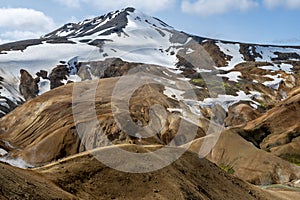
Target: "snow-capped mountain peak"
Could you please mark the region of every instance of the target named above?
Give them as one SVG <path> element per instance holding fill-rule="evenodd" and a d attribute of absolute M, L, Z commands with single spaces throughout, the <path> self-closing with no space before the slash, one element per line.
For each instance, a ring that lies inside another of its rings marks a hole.
<path fill-rule="evenodd" d="M 102 35 L 102 36 L 109 35 L 113 33 L 120 33 L 128 26 L 132 26 L 136 25 L 144 27 L 162 28 L 173 29 L 169 25 L 158 19 L 144 14 L 138 11 L 133 8 L 124 8 L 126 9 L 119 10 L 97 17 L 91 19 L 87 19 L 78 23 L 70 23 L 66 24 L 60 28 L 42 37 L 42 38 L 47 39 L 52 39 L 62 37 L 73 38 L 77 38 L 86 36 L 90 36 L 96 34 L 99 36 Z"/>

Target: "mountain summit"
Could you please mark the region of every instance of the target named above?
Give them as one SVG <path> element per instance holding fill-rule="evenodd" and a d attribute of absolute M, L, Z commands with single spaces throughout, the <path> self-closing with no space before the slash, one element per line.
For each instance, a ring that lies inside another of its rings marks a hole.
<path fill-rule="evenodd" d="M 167 24 L 156 18 L 151 17 L 139 12 L 133 8 L 125 8 L 127 9 L 118 10 L 99 17 L 91 18 L 93 19 L 88 19 L 78 23 L 72 23 L 66 24 L 60 28 L 42 37 L 42 38 L 46 39 L 61 38 L 61 37 L 74 38 L 89 36 L 93 36 L 95 34 L 98 36 L 103 36 L 110 35 L 113 33 L 118 33 L 118 34 L 122 33 L 125 28 L 129 26 L 133 26 L 137 24 L 141 27 L 149 27 L 158 28 L 173 29 L 169 26 Z"/>

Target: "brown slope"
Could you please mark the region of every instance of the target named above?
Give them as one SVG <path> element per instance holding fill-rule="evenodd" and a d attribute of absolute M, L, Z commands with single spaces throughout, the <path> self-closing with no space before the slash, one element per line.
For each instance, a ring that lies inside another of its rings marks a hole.
<path fill-rule="evenodd" d="M 83 199 L 196 199 L 216 199 L 221 200 L 234 199 L 285 199 L 283 198 L 277 198 L 276 195 L 272 195 L 265 191 L 244 182 L 222 171 L 216 166 L 205 159 L 199 159 L 198 155 L 191 152 L 187 152 L 175 162 L 168 166 L 160 170 L 148 173 L 139 174 L 127 173 L 114 170 L 104 165 L 96 159 L 93 155 L 100 154 L 108 154 L 112 148 L 119 148 L 115 147 L 94 149 L 92 155 L 87 152 L 70 157 L 53 164 L 39 168 L 35 170 L 45 176 L 65 190 Z M 145 153 L 156 150 L 159 146 L 144 147 L 133 145 L 118 146 L 127 151 Z M 118 160 L 118 156 L 111 159 Z"/>
<path fill-rule="evenodd" d="M 53 199 L 77 199 L 76 197 L 67 192 L 66 192 L 47 179 L 46 177 L 38 173 L 28 170 L 19 169 L 11 166 L 0 163 L 0 180 L 1 178 L 0 187 L 0 199 L 17 199 L 21 200 L 26 199 L 38 199 L 42 200 Z"/>
<path fill-rule="evenodd" d="M 281 102 L 272 109 L 260 117 L 248 123 L 243 129 L 238 131 L 243 137 L 252 142 L 257 146 L 276 155 L 284 158 L 289 160 L 300 159 L 300 88 L 298 88 L 293 90 L 288 98 Z"/>
<path fill-rule="evenodd" d="M 11 113 L 0 120 L 0 140 L 10 143 L 15 148 L 8 152 L 11 157 L 19 156 L 30 164 L 37 166 L 71 155 L 96 147 L 109 145 L 108 143 L 98 138 L 103 137 L 102 132 L 113 143 L 135 143 L 140 142 L 135 138 L 128 135 L 117 125 L 112 113 L 111 102 L 111 98 L 115 85 L 119 79 L 117 78 L 111 78 L 98 81 L 89 81 L 78 83 L 79 85 L 76 92 L 81 95 L 87 97 L 88 101 L 84 104 L 75 104 L 76 112 L 73 113 L 72 106 L 72 95 L 74 83 L 50 91 L 30 101 L 19 107 Z M 150 84 L 146 84 L 135 92 L 130 100 L 130 113 L 132 118 L 136 123 L 139 119 L 143 125 L 151 124 L 150 128 L 154 129 L 163 123 L 162 129 L 157 132 L 157 135 L 148 139 L 143 139 L 142 144 L 166 144 L 172 139 L 177 132 L 179 122 L 181 121 L 178 113 L 167 112 L 167 116 L 163 116 L 159 113 L 155 113 L 156 120 L 149 121 L 149 110 L 150 106 L 157 104 L 165 108 L 181 108 L 178 102 L 169 98 L 163 94 L 164 86 Z M 95 102 L 95 110 L 99 124 L 91 135 L 84 133 L 79 139 L 72 114 L 84 116 L 81 122 L 90 123 L 95 118 L 87 111 L 94 110 L 90 103 Z M 123 101 L 124 94 L 120 93 L 118 101 Z M 96 84 L 98 88 L 95 97 L 95 92 L 92 88 Z M 198 135 L 203 135 L 203 131 L 199 128 Z M 187 132 L 192 125 L 186 125 Z"/>
<path fill-rule="evenodd" d="M 0 186 L 0 199 L 109 199 L 192 199 L 216 199 L 221 200 L 234 199 L 259 199 L 266 200 L 295 199 L 299 198 L 299 193 L 291 192 L 271 191 L 267 191 L 251 185 L 233 176 L 222 171 L 215 165 L 205 159 L 199 159 L 198 155 L 189 151 L 185 152 L 178 160 L 164 168 L 153 172 L 136 174 L 121 172 L 108 167 L 97 160 L 95 156 L 99 154 L 105 154 L 109 155 L 111 149 L 118 148 L 131 152 L 138 153 L 148 153 L 157 150 L 160 146 L 119 145 L 114 147 L 93 149 L 93 151 L 80 153 L 40 168 L 23 170 L 0 163 L 0 175 L 1 179 Z M 133 167 L 136 167 L 137 163 L 127 163 Z M 117 161 L 119 157 L 111 157 Z"/>
<path fill-rule="evenodd" d="M 216 144 L 210 153 L 206 158 L 215 163 L 222 168 L 229 171 L 236 176 L 253 184 L 260 185 L 264 185 L 286 183 L 290 181 L 297 180 L 300 178 L 300 167 L 294 165 L 272 154 L 259 149 L 254 146 L 246 141 L 235 132 L 231 130 L 227 130 L 222 133 L 218 140 Z M 202 138 L 194 141 L 189 149 L 192 151 L 198 153 L 200 148 L 204 142 Z"/>

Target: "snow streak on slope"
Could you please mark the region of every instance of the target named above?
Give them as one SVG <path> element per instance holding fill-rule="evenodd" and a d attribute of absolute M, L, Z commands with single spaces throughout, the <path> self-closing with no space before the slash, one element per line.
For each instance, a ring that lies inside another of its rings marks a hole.
<path fill-rule="evenodd" d="M 14 158 L 14 159 L 6 157 L 0 157 L 0 162 L 3 162 L 16 167 L 24 169 L 29 168 L 31 168 L 34 167 L 23 160 L 19 158 Z"/>
<path fill-rule="evenodd" d="M 278 90 L 281 82 L 285 79 L 281 78 L 281 76 L 282 75 L 278 74 L 275 76 L 269 75 L 265 75 L 265 77 L 266 77 L 274 80 L 270 81 L 267 81 L 263 83 L 264 85 L 273 89 Z"/>
<path fill-rule="evenodd" d="M 267 46 L 269 47 L 261 46 L 256 46 L 256 52 L 260 54 L 263 57 L 261 58 L 256 58 L 256 61 L 266 62 L 270 62 L 274 61 L 272 59 L 279 57 L 274 53 L 278 52 L 283 53 L 295 53 L 299 55 L 300 57 L 300 49 L 290 48 L 279 47 L 275 47 Z M 300 59 L 291 58 L 290 60 L 300 60 Z"/>
<path fill-rule="evenodd" d="M 0 79 L 2 76 L 2 80 L 0 80 L 0 116 L 2 116 L 8 113 L 11 109 L 11 107 L 15 107 L 16 106 L 22 102 L 24 102 L 24 98 L 20 95 L 18 87 L 19 83 L 19 79 L 15 77 L 10 68 L 4 67 L 0 67 Z"/>
<path fill-rule="evenodd" d="M 227 44 L 220 42 L 219 42 L 215 44 L 217 44 L 217 45 L 220 49 L 223 52 L 227 55 L 231 56 L 233 58 L 229 61 L 228 62 L 228 66 L 225 66 L 217 69 L 222 70 L 228 71 L 234 69 L 235 66 L 240 63 L 244 62 L 243 56 L 240 52 L 240 44 Z"/>
<path fill-rule="evenodd" d="M 242 76 L 241 72 L 233 71 L 231 72 L 230 72 L 226 74 L 219 74 L 216 76 L 223 77 L 229 78 L 227 79 L 230 81 L 238 82 L 240 79 L 239 77 Z"/>
<path fill-rule="evenodd" d="M 45 42 L 39 45 L 29 47 L 23 51 L 10 51 L 5 54 L 0 54 L 0 66 L 1 68 L 8 65 L 12 70 L 10 70 L 16 78 L 20 73 L 19 72 L 20 69 L 24 69 L 33 75 L 42 69 L 48 71 L 49 71 L 62 60 L 70 59 L 76 57 L 74 56 L 79 56 L 81 60 L 95 59 L 99 58 L 100 53 L 98 48 L 94 46 L 79 43 L 75 45 L 76 44 L 51 44 Z"/>
<path fill-rule="evenodd" d="M 293 65 L 289 64 L 282 63 L 282 64 L 263 66 L 258 67 L 258 68 L 270 71 L 272 72 L 283 71 L 288 74 L 293 74 L 292 68 L 293 70 Z"/>

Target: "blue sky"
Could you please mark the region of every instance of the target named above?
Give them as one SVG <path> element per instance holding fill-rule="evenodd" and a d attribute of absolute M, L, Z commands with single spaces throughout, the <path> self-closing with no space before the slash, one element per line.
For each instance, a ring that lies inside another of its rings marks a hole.
<path fill-rule="evenodd" d="M 113 1 L 105 0 L 6 0 L 0 0 L 0 43 L 29 38 L 36 38 L 68 22 L 77 22 L 84 19 L 98 16 L 117 9 L 132 6 L 148 14 L 159 18 L 175 28 L 190 33 L 201 36 L 229 40 L 255 43 L 276 44 L 300 45 L 300 28 L 299 24 L 300 14 L 300 0 L 115 0 Z"/>

